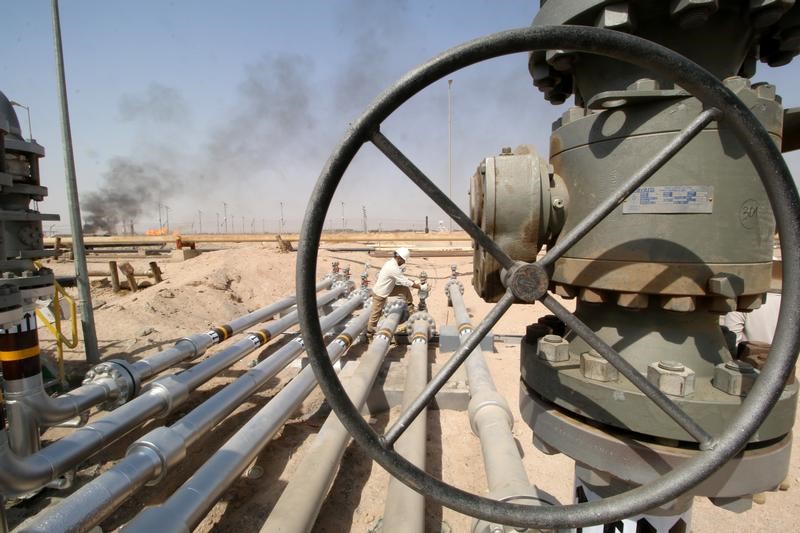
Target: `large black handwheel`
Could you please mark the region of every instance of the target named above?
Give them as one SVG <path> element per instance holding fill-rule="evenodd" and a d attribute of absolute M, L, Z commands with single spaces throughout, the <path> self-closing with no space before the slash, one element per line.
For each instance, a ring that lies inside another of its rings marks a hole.
<path fill-rule="evenodd" d="M 767 132 L 739 99 L 706 70 L 669 49 L 637 37 L 613 31 L 577 26 L 514 29 L 474 40 L 443 53 L 409 73 L 376 99 L 352 126 L 329 159 L 318 180 L 307 209 L 300 238 L 297 268 L 298 307 L 304 339 L 315 373 L 331 407 L 356 440 L 374 460 L 407 485 L 456 511 L 496 523 L 528 527 L 577 527 L 610 522 L 644 512 L 673 499 L 702 482 L 745 446 L 776 402 L 793 367 L 800 347 L 800 291 L 798 286 L 800 262 L 800 202 L 790 172 Z M 733 420 L 721 435 L 712 436 L 547 293 L 548 281 L 547 268 L 713 120 L 723 121 L 743 146 L 761 177 L 774 213 L 781 238 L 784 272 L 782 302 L 774 340 L 767 364 Z M 397 108 L 422 89 L 464 67 L 494 57 L 514 53 L 552 49 L 570 50 L 607 56 L 646 68 L 674 81 L 704 103 L 705 110 L 650 162 L 565 236 L 540 260 L 533 263 L 514 262 L 379 131 L 381 123 Z M 392 450 L 393 443 L 514 301 L 534 302 L 541 301 L 699 442 L 702 453 L 649 484 L 600 501 L 553 507 L 535 507 L 487 499 L 465 492 L 421 471 Z M 504 267 L 507 292 L 417 399 L 383 436 L 376 435 L 350 402 L 327 357 L 315 305 L 315 267 L 322 228 L 334 191 L 355 154 L 368 141 L 375 145 Z"/>

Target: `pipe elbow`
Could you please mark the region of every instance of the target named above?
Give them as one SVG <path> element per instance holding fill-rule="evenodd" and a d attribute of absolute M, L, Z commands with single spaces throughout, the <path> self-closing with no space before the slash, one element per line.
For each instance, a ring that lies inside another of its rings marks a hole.
<path fill-rule="evenodd" d="M 37 453 L 23 458 L 18 457 L 9 447 L 5 429 L 0 429 L 0 492 L 7 496 L 21 496 L 41 488 L 55 477 L 55 471 L 52 464 L 43 457 Z"/>

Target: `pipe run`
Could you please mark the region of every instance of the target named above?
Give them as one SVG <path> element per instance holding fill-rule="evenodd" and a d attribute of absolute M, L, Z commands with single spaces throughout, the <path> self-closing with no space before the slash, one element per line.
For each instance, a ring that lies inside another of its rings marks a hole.
<path fill-rule="evenodd" d="M 137 397 L 113 411 L 106 416 L 82 428 L 29 456 L 22 458 L 12 452 L 8 446 L 5 430 L 0 430 L 0 492 L 8 496 L 23 494 L 38 489 L 73 468 L 82 461 L 129 432 L 150 418 L 166 416 L 186 400 L 192 391 L 257 348 L 265 344 L 276 335 L 297 324 L 297 310 L 268 324 L 259 330 L 182 372 L 155 380 Z M 346 291 L 345 286 L 321 294 L 317 304 L 322 305 Z"/>
<path fill-rule="evenodd" d="M 129 447 L 125 458 L 108 471 L 84 486 L 57 505 L 21 527 L 19 532 L 85 532 L 99 524 L 144 485 L 154 485 L 161 481 L 172 467 L 184 459 L 187 448 L 204 436 L 279 372 L 304 349 L 302 339 L 298 336 L 170 426 L 157 428 L 140 438 Z M 321 319 L 321 328 L 326 332 L 339 324 L 353 312 L 365 304 L 361 294 L 353 293 L 349 300 Z M 359 324 L 356 319 L 349 330 L 339 336 L 348 346 L 357 333 L 353 331 Z"/>
<path fill-rule="evenodd" d="M 33 416 L 40 427 L 49 427 L 80 415 L 92 407 L 105 403 L 102 407 L 111 410 L 129 401 L 139 394 L 144 381 L 181 362 L 201 356 L 211 347 L 294 306 L 296 302 L 296 294 L 237 318 L 228 323 L 194 335 L 178 340 L 174 346 L 133 363 L 118 359 L 113 359 L 99 364 L 88 372 L 82 386 L 57 397 L 52 397 L 45 391 L 41 372 L 29 377 L 9 395 L 9 402 L 23 402 L 26 407 L 27 416 Z M 325 279 L 316 285 L 316 291 L 330 288 L 334 279 Z M 337 297 L 331 294 L 330 300 L 322 303 L 328 303 Z"/>
<path fill-rule="evenodd" d="M 284 533 L 305 533 L 312 529 L 327 493 L 333 482 L 344 452 L 352 438 L 336 416 L 329 415 L 284 490 L 261 529 L 261 533 L 271 533 L 277 531 Z M 359 358 L 359 364 L 355 373 L 346 383 L 345 390 L 358 411 L 364 406 L 390 347 L 391 337 L 407 307 L 403 300 L 396 300 L 386 306 L 387 313 L 379 323 L 378 329 L 369 346 L 369 350 Z"/>
<path fill-rule="evenodd" d="M 284 423 L 318 384 L 311 366 L 307 366 L 260 410 L 207 461 L 161 506 L 150 507 L 139 513 L 122 531 L 128 532 L 177 531 L 192 531 L 226 490 L 256 458 Z M 358 337 L 365 329 L 369 313 L 363 312 L 327 347 L 329 358 L 334 362 L 348 349 L 353 339 Z"/>
<path fill-rule="evenodd" d="M 382 527 L 383 533 L 421 533 L 425 531 L 425 497 L 393 477 L 389 481 Z M 428 342 L 434 327 L 433 319 L 426 312 L 417 312 L 408 320 L 412 327 L 411 344 L 407 365 L 406 381 L 404 390 L 402 412 L 409 408 L 412 401 L 421 394 L 428 381 Z M 425 471 L 427 428 L 427 409 L 424 409 L 397 441 L 394 447 L 396 452 L 420 469 Z"/>
<path fill-rule="evenodd" d="M 498 500 L 537 505 L 548 504 L 529 480 L 512 433 L 514 417 L 504 397 L 497 390 L 479 344 L 466 359 L 466 366 L 470 395 L 468 410 L 471 427 L 480 440 L 488 487 L 488 497 Z M 452 280 L 446 284 L 446 291 L 451 302 L 462 341 L 472 333 L 472 326 L 462 295 L 463 288 L 458 281 Z M 504 530 L 502 526 L 477 519 L 473 524 L 473 533 L 487 533 Z"/>

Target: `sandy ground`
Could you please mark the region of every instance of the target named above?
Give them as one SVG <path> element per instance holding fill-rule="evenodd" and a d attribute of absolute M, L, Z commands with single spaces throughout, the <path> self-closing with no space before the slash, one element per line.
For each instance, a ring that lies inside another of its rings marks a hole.
<path fill-rule="evenodd" d="M 98 281 L 93 289 L 95 315 L 103 358 L 121 357 L 132 360 L 145 357 L 183 337 L 258 308 L 294 292 L 295 254 L 278 254 L 272 244 L 250 244 L 202 254 L 199 258 L 179 263 L 159 262 L 164 273 L 164 282 L 135 293 L 115 293 Z M 329 412 L 318 389 L 267 447 L 256 462 L 264 471 L 259 479 L 240 478 L 225 494 L 199 526 L 198 531 L 236 532 L 258 530 Z M 322 509 L 315 532 L 375 531 L 382 515 L 389 474 L 370 461 L 356 445 L 349 446 L 331 492 Z M 486 490 L 482 471 L 479 441 L 471 432 L 465 411 L 436 410 L 428 412 L 428 472 L 478 495 Z M 298 370 L 290 366 L 190 450 L 186 460 L 161 483 L 138 493 L 101 525 L 106 532 L 127 523 L 143 506 L 162 502 L 245 421 L 282 388 Z M 695 499 L 694 532 L 795 530 L 800 507 L 797 496 L 800 461 L 796 442 L 787 491 L 766 494 L 766 502 L 739 516 L 715 507 L 704 499 Z M 77 473 L 76 486 L 86 482 L 121 458 L 132 439 L 163 423 L 171 423 L 245 371 L 254 359 L 267 355 L 286 340 L 286 334 L 257 354 L 247 357 L 199 389 L 189 400 L 165 420 L 152 421 L 87 461 Z M 470 286 L 471 257 L 433 258 L 413 257 L 408 269 L 409 275 L 424 270 L 431 276 L 432 291 L 428 306 L 439 327 L 453 322 L 453 314 L 447 307 L 443 285 L 450 273 L 449 263 L 456 264 L 466 289 L 465 301 L 476 322 L 492 307 L 478 298 Z M 573 462 L 563 455 L 545 456 L 532 447 L 531 430 L 516 414 L 514 432 L 531 480 L 563 503 L 571 501 Z M 496 352 L 485 354 L 498 388 L 515 411 L 518 403 L 519 345 L 497 342 Z M 332 260 L 351 265 L 355 280 L 369 263 L 371 279 L 385 259 L 371 258 L 365 253 L 320 252 L 318 278 L 328 271 Z M 469 531 L 472 519 L 428 501 L 426 530 L 449 532 Z M 521 335 L 525 326 L 545 314 L 542 306 L 514 306 L 494 329 L 496 334 Z M 65 494 L 48 489 L 35 498 L 9 511 L 12 526 Z M 67 371 L 73 382 L 79 382 L 86 368 L 80 349 L 67 352 Z M 396 409 L 370 418 L 377 431 L 384 430 L 398 413 Z M 49 263 L 58 275 L 71 274 L 72 263 Z M 53 349 L 52 338 L 42 329 L 43 349 Z M 44 440 L 56 438 L 70 430 L 49 430 Z M 388 356 L 402 358 L 403 348 L 394 347 Z M 146 270 L 146 261 L 132 261 L 137 269 Z M 353 356 L 363 352 L 363 346 L 354 346 Z"/>

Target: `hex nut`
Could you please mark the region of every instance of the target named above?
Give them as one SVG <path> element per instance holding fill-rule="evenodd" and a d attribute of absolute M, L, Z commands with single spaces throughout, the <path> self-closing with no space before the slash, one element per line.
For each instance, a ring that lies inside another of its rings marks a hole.
<path fill-rule="evenodd" d="M 741 277 L 725 273 L 721 273 L 710 277 L 707 283 L 708 291 L 712 294 L 729 298 L 736 298 L 742 291 L 744 287 L 744 282 Z"/>
<path fill-rule="evenodd" d="M 714 375 L 712 379 L 712 385 L 716 388 L 730 395 L 737 396 L 746 396 L 757 378 L 759 373 L 753 366 L 743 361 L 735 360 L 719 364 L 715 366 Z"/>
<path fill-rule="evenodd" d="M 764 28 L 772 25 L 777 22 L 783 15 L 783 14 L 793 6 L 795 0 L 750 0 L 751 17 L 755 28 Z"/>
<path fill-rule="evenodd" d="M 586 302 L 593 303 L 601 303 L 604 301 L 603 292 L 587 288 L 581 288 L 579 294 L 579 299 Z"/>
<path fill-rule="evenodd" d="M 627 4 L 623 3 L 609 5 L 604 7 L 601 13 L 595 23 L 596 27 L 616 30 L 619 31 L 629 31 L 633 29 L 634 25 L 629 12 Z"/>
<path fill-rule="evenodd" d="M 738 298 L 737 303 L 737 311 L 750 311 L 755 310 L 761 307 L 765 301 L 766 297 L 766 294 L 755 294 L 751 295 L 743 295 Z"/>
<path fill-rule="evenodd" d="M 559 297 L 567 299 L 572 299 L 576 297 L 576 289 L 572 286 L 560 284 L 556 284 L 554 290 L 554 291 Z"/>
<path fill-rule="evenodd" d="M 693 312 L 696 308 L 695 299 L 690 296 L 669 296 L 662 298 L 661 305 L 662 308 L 669 311 L 686 312 Z"/>
<path fill-rule="evenodd" d="M 561 362 L 569 360 L 569 343 L 561 337 L 557 335 L 546 335 L 539 339 L 537 345 L 537 354 L 539 358 L 551 362 Z"/>
<path fill-rule="evenodd" d="M 633 309 L 644 309 L 648 307 L 649 299 L 649 295 L 638 293 L 619 293 L 617 299 L 617 304 L 622 307 Z"/>
<path fill-rule="evenodd" d="M 682 29 L 691 29 L 699 27 L 706 22 L 718 10 L 718 0 L 673 0 L 670 7 L 670 14 L 672 18 L 676 20 Z"/>
<path fill-rule="evenodd" d="M 548 50 L 546 53 L 546 61 L 555 69 L 559 71 L 567 71 L 571 69 L 575 61 L 576 57 L 574 52 L 562 50 Z"/>
<path fill-rule="evenodd" d="M 672 361 L 659 361 L 648 365 L 647 372 L 647 379 L 664 393 L 669 395 L 683 397 L 693 394 L 695 389 L 695 372 L 689 368 L 678 362 Z"/>
<path fill-rule="evenodd" d="M 580 355 L 580 364 L 582 375 L 586 378 L 595 381 L 606 382 L 617 381 L 619 376 L 618 370 L 597 352 L 593 349 Z"/>
<path fill-rule="evenodd" d="M 661 89 L 660 85 L 658 81 L 650 78 L 641 78 L 636 81 L 628 86 L 628 90 L 641 91 L 655 91 Z"/>

